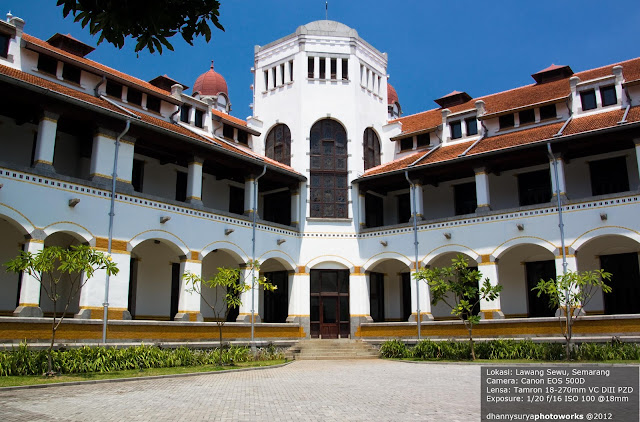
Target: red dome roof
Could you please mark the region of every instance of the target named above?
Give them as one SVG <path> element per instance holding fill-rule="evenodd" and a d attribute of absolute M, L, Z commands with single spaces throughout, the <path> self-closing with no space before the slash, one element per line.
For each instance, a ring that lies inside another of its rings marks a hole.
<path fill-rule="evenodd" d="M 220 93 L 224 93 L 228 98 L 228 91 L 226 81 L 221 75 L 214 71 L 213 61 L 212 61 L 210 70 L 200 75 L 196 80 L 193 87 L 193 93 L 199 92 L 201 96 L 216 96 Z"/>
<path fill-rule="evenodd" d="M 388 103 L 389 104 L 399 103 L 399 99 L 395 89 L 393 88 L 391 84 L 387 83 L 387 87 Z"/>

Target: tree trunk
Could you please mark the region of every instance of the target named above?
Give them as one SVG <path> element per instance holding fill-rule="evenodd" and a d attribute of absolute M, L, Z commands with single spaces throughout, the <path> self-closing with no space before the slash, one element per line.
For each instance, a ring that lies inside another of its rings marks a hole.
<path fill-rule="evenodd" d="M 468 329 L 469 333 L 469 339 L 471 350 L 472 360 L 475 361 L 476 359 L 474 347 L 474 344 L 472 334 L 472 329 L 471 325 Z"/>
<path fill-rule="evenodd" d="M 47 376 L 51 376 L 53 375 L 52 364 L 52 351 L 54 344 L 55 337 L 56 331 L 56 306 L 57 302 L 53 300 L 53 313 L 52 332 L 50 346 L 48 352 L 48 358 L 47 356 L 48 365 Z"/>
<path fill-rule="evenodd" d="M 223 366 L 223 359 L 222 355 L 223 351 L 223 345 L 222 330 L 223 324 L 218 323 L 219 333 L 219 362 L 220 366 Z"/>

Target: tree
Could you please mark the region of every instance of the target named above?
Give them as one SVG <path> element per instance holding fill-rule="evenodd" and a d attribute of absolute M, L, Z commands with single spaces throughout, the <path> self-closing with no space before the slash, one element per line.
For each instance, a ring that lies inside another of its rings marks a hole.
<path fill-rule="evenodd" d="M 250 290 L 252 286 L 245 280 L 251 277 L 251 274 L 242 279 L 240 270 L 236 268 L 227 268 L 221 267 L 213 278 L 205 280 L 200 276 L 190 272 L 186 272 L 183 276 L 188 287 L 187 291 L 198 294 L 209 308 L 213 311 L 215 321 L 218 327 L 219 333 L 220 352 L 223 346 L 222 331 L 224 325 L 231 310 L 239 307 L 242 303 L 241 294 Z M 262 286 L 266 291 L 274 291 L 278 287 L 269 283 L 265 277 L 256 277 L 255 281 L 258 286 Z M 202 290 L 203 285 L 213 290 L 213 300 L 207 299 Z M 248 268 L 251 273 L 259 271 L 259 265 L 249 262 Z M 222 353 L 220 353 L 220 363 L 222 366 Z"/>
<path fill-rule="evenodd" d="M 566 359 L 570 360 L 572 345 L 573 326 L 576 320 L 582 315 L 582 311 L 599 288 L 604 293 L 609 293 L 613 290 L 604 282 L 611 279 L 612 274 L 601 270 L 578 272 L 568 271 L 567 273 L 546 281 L 541 279 L 531 291 L 537 291 L 537 296 L 546 295 L 549 299 L 549 305 L 554 308 L 560 308 L 559 320 L 561 331 L 565 339 L 566 355 Z"/>
<path fill-rule="evenodd" d="M 52 367 L 52 353 L 56 332 L 66 315 L 72 301 L 80 292 L 82 288 L 94 274 L 98 270 L 106 270 L 107 274 L 112 275 L 117 274 L 119 270 L 109 256 L 84 245 L 74 245 L 67 249 L 57 246 L 46 247 L 35 254 L 28 252 L 23 252 L 17 257 L 5 264 L 8 270 L 16 273 L 23 272 L 35 278 L 41 285 L 42 289 L 53 304 L 53 314 L 50 345 L 48 351 L 48 369 L 46 375 L 50 376 L 54 375 Z M 62 289 L 62 281 L 67 281 L 68 291 Z M 63 306 L 58 320 L 57 316 L 59 303 Z"/>
<path fill-rule="evenodd" d="M 208 21 L 224 32 L 223 26 L 218 22 L 220 2 L 215 0 L 57 0 L 57 6 L 63 6 L 63 17 L 73 14 L 75 22 L 80 22 L 84 29 L 88 24 L 91 35 L 100 34 L 98 44 L 105 40 L 120 49 L 124 46 L 125 37 L 131 36 L 137 41 L 135 53 L 147 48 L 152 54 L 157 49 L 161 55 L 164 46 L 173 52 L 173 45 L 167 39 L 179 33 L 188 44 L 193 45 L 193 36 L 204 36 L 208 43 L 212 37 Z"/>
<path fill-rule="evenodd" d="M 473 326 L 479 323 L 480 317 L 473 312 L 474 308 L 479 305 L 481 300 L 496 300 L 503 286 L 493 286 L 487 277 L 479 289 L 479 282 L 483 275 L 477 270 L 469 268 L 466 258 L 462 254 L 458 256 L 452 260 L 452 265 L 448 267 L 420 269 L 414 276 L 415 279 L 425 281 L 431 289 L 431 304 L 435 305 L 440 302 L 445 303 L 451 310 L 451 314 L 459 318 L 463 323 L 468 331 L 472 360 L 476 360 L 472 332 Z"/>

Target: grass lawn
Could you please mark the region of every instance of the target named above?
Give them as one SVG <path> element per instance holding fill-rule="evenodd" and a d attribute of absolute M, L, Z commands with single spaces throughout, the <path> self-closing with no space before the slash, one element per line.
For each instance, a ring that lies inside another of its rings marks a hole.
<path fill-rule="evenodd" d="M 247 362 L 239 363 L 232 366 L 221 366 L 211 365 L 188 367 L 156 368 L 150 369 L 118 371 L 102 373 L 66 374 L 53 377 L 37 376 L 8 376 L 0 377 L 0 387 L 31 385 L 42 384 L 49 384 L 65 382 L 91 381 L 96 380 L 133 378 L 153 376 L 183 374 L 222 371 L 236 369 L 258 367 L 271 366 L 281 364 L 286 361 L 282 359 L 280 360 Z"/>

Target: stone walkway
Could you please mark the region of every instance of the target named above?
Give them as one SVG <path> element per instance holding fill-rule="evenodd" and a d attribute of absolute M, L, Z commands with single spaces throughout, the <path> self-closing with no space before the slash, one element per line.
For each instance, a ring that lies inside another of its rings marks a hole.
<path fill-rule="evenodd" d="M 297 361 L 284 367 L 261 370 L 177 378 L 170 378 L 5 391 L 0 391 L 0 420 L 7 421 L 198 421 L 205 420 L 230 421 L 479 421 L 480 409 L 480 365 L 432 364 L 416 364 L 378 360 L 352 360 L 347 361 Z"/>

